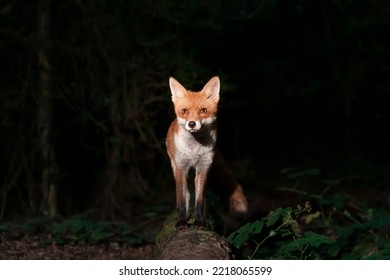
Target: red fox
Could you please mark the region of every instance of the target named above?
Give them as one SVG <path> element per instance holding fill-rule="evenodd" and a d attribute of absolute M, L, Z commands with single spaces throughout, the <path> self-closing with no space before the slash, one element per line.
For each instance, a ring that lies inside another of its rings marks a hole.
<path fill-rule="evenodd" d="M 243 215 L 247 212 L 248 204 L 242 188 L 229 170 L 216 146 L 217 136 L 217 112 L 220 95 L 220 80 L 218 76 L 213 76 L 206 84 L 200 92 L 194 92 L 186 89 L 174 78 L 170 77 L 169 82 L 176 118 L 169 127 L 166 139 L 167 152 L 170 159 L 176 186 L 176 207 L 177 211 L 176 228 L 187 226 L 189 214 L 190 193 L 188 189 L 188 174 L 191 169 L 195 169 L 195 210 L 194 227 L 208 227 L 205 217 L 205 184 L 212 181 L 214 186 L 229 205 L 229 211 L 231 215 Z"/>

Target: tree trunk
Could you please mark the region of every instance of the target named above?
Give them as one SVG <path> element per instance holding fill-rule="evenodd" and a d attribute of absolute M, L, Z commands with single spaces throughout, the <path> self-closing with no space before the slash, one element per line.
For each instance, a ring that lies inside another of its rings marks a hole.
<path fill-rule="evenodd" d="M 40 86 L 40 92 L 38 98 L 38 128 L 39 146 L 41 173 L 40 184 L 42 195 L 42 201 L 41 210 L 46 215 L 52 216 L 57 214 L 57 167 L 54 152 L 54 148 L 50 138 L 51 134 L 52 103 L 51 80 L 51 70 L 49 53 L 50 43 L 50 0 L 40 0 L 38 3 L 38 36 L 39 40 L 38 55 L 39 78 Z"/>
<path fill-rule="evenodd" d="M 175 229 L 174 223 L 168 223 L 161 231 L 158 235 L 156 241 L 156 254 L 159 259 L 166 260 L 227 260 L 232 259 L 232 252 L 230 247 L 224 237 L 220 236 L 216 232 L 197 228 L 192 226 L 184 228 Z"/>

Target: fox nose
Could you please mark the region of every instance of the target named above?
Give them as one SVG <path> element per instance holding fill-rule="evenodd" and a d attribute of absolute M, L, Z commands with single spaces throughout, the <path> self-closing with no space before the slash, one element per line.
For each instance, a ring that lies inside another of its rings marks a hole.
<path fill-rule="evenodd" d="M 194 128 L 196 125 L 195 121 L 190 121 L 188 124 L 188 125 L 190 128 Z"/>

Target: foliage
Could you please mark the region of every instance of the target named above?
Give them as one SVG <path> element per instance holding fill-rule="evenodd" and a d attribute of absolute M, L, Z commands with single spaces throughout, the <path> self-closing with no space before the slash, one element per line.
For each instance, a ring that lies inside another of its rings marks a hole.
<path fill-rule="evenodd" d="M 147 224 L 153 222 L 156 218 L 158 214 L 152 211 L 148 211 L 142 216 L 143 222 L 138 222 L 134 221 L 130 223 L 122 221 L 117 222 L 105 220 L 99 220 L 93 219 L 91 215 L 87 213 L 86 214 L 74 216 L 66 218 L 60 216 L 52 217 L 38 217 L 29 219 L 23 223 L 15 223 L 11 222 L 0 224 L 0 232 L 11 239 L 17 239 L 24 235 L 39 234 L 46 237 L 39 242 L 43 245 L 49 245 L 54 243 L 60 245 L 66 243 L 70 243 L 82 245 L 98 244 L 102 243 L 113 242 L 125 243 L 131 246 L 135 246 L 147 242 L 151 242 L 155 236 L 153 231 L 146 232 L 141 228 Z"/>
<path fill-rule="evenodd" d="M 228 241 L 235 249 L 239 258 L 262 259 L 390 259 L 390 237 L 390 212 L 382 208 L 370 206 L 345 193 L 336 192 L 332 194 L 327 193 L 328 187 L 320 194 L 310 194 L 295 188 L 289 190 L 305 196 L 309 199 L 303 206 L 299 205 L 294 209 L 290 207 L 284 208 L 279 207 L 272 211 L 268 216 L 249 222 L 228 236 Z M 311 169 L 300 171 L 290 169 L 287 173 L 287 177 L 301 180 L 308 176 L 318 176 L 321 170 Z M 324 180 L 328 183 L 336 184 L 338 180 Z"/>
<path fill-rule="evenodd" d="M 249 247 L 252 251 L 247 257 L 251 259 L 389 259 L 390 239 L 388 235 L 390 224 L 390 213 L 381 209 L 370 208 L 353 215 L 344 209 L 333 210 L 331 215 L 338 216 L 337 220 L 334 216 L 331 221 L 318 220 L 318 212 L 304 214 L 299 220 L 299 215 L 308 209 L 299 208 L 293 211 L 289 207 L 284 209 L 278 208 L 268 216 L 245 225 L 229 235 L 228 240 L 238 253 L 243 254 L 239 250 Z M 335 205 L 330 205 L 336 209 Z M 255 244 L 254 250 L 252 244 Z"/>

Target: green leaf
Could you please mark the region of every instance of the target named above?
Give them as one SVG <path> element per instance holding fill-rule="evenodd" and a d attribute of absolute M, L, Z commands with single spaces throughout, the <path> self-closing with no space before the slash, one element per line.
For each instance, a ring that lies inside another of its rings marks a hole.
<path fill-rule="evenodd" d="M 51 227 L 51 231 L 54 235 L 55 234 L 63 233 L 69 229 L 70 225 L 69 220 L 65 220 L 67 221 L 64 221 L 60 223 L 56 224 Z"/>
<path fill-rule="evenodd" d="M 324 235 L 319 234 L 312 232 L 305 232 L 303 238 L 306 238 L 309 244 L 314 247 L 317 247 L 323 244 L 332 244 L 333 242 L 330 238 Z"/>
<path fill-rule="evenodd" d="M 293 233 L 288 230 L 282 230 L 281 233 L 281 237 L 285 237 L 289 236 L 293 235 L 291 234 Z"/>
<path fill-rule="evenodd" d="M 108 236 L 108 234 L 104 231 L 101 229 L 94 231 L 90 234 L 90 238 L 93 243 L 100 241 L 107 238 Z"/>
<path fill-rule="evenodd" d="M 228 236 L 227 241 L 231 244 L 237 248 L 239 248 L 246 242 L 254 235 L 260 233 L 264 226 L 264 221 L 262 220 L 256 220 L 255 222 L 246 224 L 239 229 L 233 232 Z"/>
<path fill-rule="evenodd" d="M 70 221 L 70 228 L 71 232 L 76 233 L 80 232 L 84 230 L 84 231 L 88 231 L 92 226 L 92 222 L 90 220 L 86 220 L 82 219 L 83 220 L 78 219 L 74 219 Z"/>
<path fill-rule="evenodd" d="M 326 244 L 333 244 L 333 243 L 328 237 L 312 232 L 306 232 L 303 237 L 294 240 L 285 245 L 281 249 L 282 252 L 287 252 L 300 251 L 304 250 L 305 247 L 309 246 L 317 248 L 321 245 Z"/>
<path fill-rule="evenodd" d="M 254 234 L 256 234 L 260 233 L 264 225 L 264 222 L 259 220 L 255 221 L 255 222 L 251 224 L 250 228 L 250 232 Z"/>
<path fill-rule="evenodd" d="M 390 213 L 383 209 L 375 208 L 367 210 L 370 218 L 372 219 L 364 225 L 368 226 L 366 227 L 376 228 L 380 228 L 390 226 Z"/>
<path fill-rule="evenodd" d="M 69 231 L 73 233 L 77 233 L 82 231 L 86 231 L 90 230 L 93 226 L 92 222 L 89 220 L 82 218 L 71 218 L 53 226 L 52 227 L 52 233 L 56 234 L 61 233 L 65 233 L 63 232 Z"/>
<path fill-rule="evenodd" d="M 227 240 L 234 246 L 237 248 L 239 248 L 248 240 L 252 229 L 251 228 L 251 223 L 247 223 L 239 229 L 231 234 L 228 238 Z"/>
<path fill-rule="evenodd" d="M 267 221 L 266 226 L 269 227 L 275 224 L 279 219 L 282 213 L 282 208 L 278 208 L 268 217 Z"/>
<path fill-rule="evenodd" d="M 293 211 L 292 207 L 286 207 L 283 211 L 287 214 L 291 214 Z"/>

